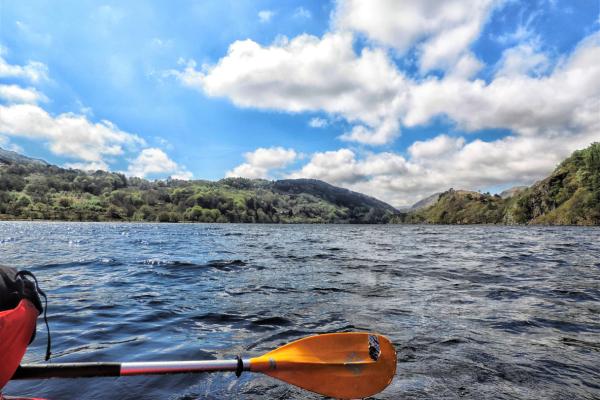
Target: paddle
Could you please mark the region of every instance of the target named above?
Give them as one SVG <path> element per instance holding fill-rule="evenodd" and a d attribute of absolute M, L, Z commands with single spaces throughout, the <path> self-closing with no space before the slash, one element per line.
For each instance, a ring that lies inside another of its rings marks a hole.
<path fill-rule="evenodd" d="M 225 360 L 151 362 L 34 364 L 21 365 L 12 379 L 72 378 L 80 377 L 119 376 L 224 371 L 235 371 L 238 376 L 244 371 L 259 372 L 310 391 L 327 396 L 338 398 L 360 398 L 370 396 L 380 392 L 390 384 L 394 376 L 396 367 L 396 354 L 392 344 L 386 337 L 376 334 L 356 333 L 335 333 L 310 336 L 285 345 L 259 357 L 247 359 Z"/>

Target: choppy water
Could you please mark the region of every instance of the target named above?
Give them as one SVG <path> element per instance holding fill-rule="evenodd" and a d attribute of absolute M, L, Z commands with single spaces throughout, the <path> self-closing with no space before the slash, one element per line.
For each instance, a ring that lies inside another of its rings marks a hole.
<path fill-rule="evenodd" d="M 377 399 L 600 399 L 600 228 L 564 228 L 469 226 L 202 225 L 0 222 L 0 263 L 28 268 L 37 274 L 50 296 L 49 316 L 53 333 L 54 361 L 121 361 L 224 358 L 259 355 L 290 341 L 314 333 L 357 330 L 376 331 L 391 337 L 398 351 L 397 377 Z M 11 382 L 5 390 L 7 394 L 35 395 L 56 399 L 320 398 L 270 378 L 246 373 L 238 380 L 232 373 L 195 375 Z M 45 333 L 38 327 L 38 337 L 26 356 L 26 362 L 42 361 L 45 345 Z"/>

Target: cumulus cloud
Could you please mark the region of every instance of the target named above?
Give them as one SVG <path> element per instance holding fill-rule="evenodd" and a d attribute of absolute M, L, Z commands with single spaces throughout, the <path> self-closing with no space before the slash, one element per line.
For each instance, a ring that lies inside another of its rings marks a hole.
<path fill-rule="evenodd" d="M 46 65 L 40 62 L 30 61 L 25 66 L 9 64 L 3 56 L 6 51 L 0 46 L 0 78 L 19 78 L 28 80 L 35 83 L 45 80 L 48 80 L 48 70 Z"/>
<path fill-rule="evenodd" d="M 569 54 L 554 59 L 546 54 L 526 23 L 513 34 L 496 38 L 506 47 L 497 64 L 489 66 L 493 75 L 485 80 L 475 78 L 484 65 L 470 49 L 492 12 L 503 0 L 450 0 L 441 3 L 433 0 L 374 1 L 338 0 L 331 30 L 321 37 L 304 34 L 290 39 L 282 37 L 270 45 L 262 45 L 250 40 L 237 41 L 231 44 L 226 55 L 214 64 L 198 68 L 192 61 L 181 71 L 171 71 L 183 84 L 200 90 L 209 96 L 226 97 L 239 107 L 280 110 L 292 113 L 325 112 L 332 120 L 343 119 L 352 126 L 340 139 L 371 145 L 390 144 L 403 129 L 429 124 L 436 117 L 443 116 L 463 132 L 462 137 L 443 135 L 413 143 L 403 155 L 390 152 L 373 153 L 348 149 L 315 153 L 307 163 L 288 175 L 292 177 L 313 177 L 379 197 L 395 205 L 411 204 L 423 197 L 451 187 L 475 190 L 510 184 L 528 184 L 547 175 L 557 163 L 573 151 L 600 139 L 600 44 L 600 32 L 589 35 Z M 413 50 L 421 74 L 410 78 L 393 62 L 391 48 L 398 54 Z M 247 156 L 247 161 L 227 174 L 251 177 L 266 177 L 271 169 L 249 161 Z M 469 138 L 468 133 L 485 129 L 504 129 L 506 137 L 487 141 Z M 359 51 L 355 49 L 357 32 L 367 37 L 371 42 Z M 313 118 L 308 124 L 316 128 L 324 124 L 320 118 Z M 430 70 L 443 70 L 442 74 L 429 74 Z"/>
<path fill-rule="evenodd" d="M 14 143 L 11 143 L 8 137 L 7 137 L 0 135 L 0 147 L 1 147 L 8 150 L 18 152 L 18 153 L 22 153 L 23 151 L 22 147 Z"/>
<path fill-rule="evenodd" d="M 288 177 L 297 178 L 303 178 L 307 177 L 321 179 L 328 182 L 345 186 L 352 185 L 374 176 L 390 174 L 392 175 L 399 174 L 406 172 L 407 166 L 406 160 L 402 156 L 392 153 L 386 152 L 375 154 L 369 154 L 363 160 L 358 160 L 354 151 L 347 149 L 342 149 L 335 151 L 318 152 L 314 154 L 309 162 L 298 171 L 291 173 Z"/>
<path fill-rule="evenodd" d="M 533 39 L 505 50 L 491 81 L 470 80 L 484 65 L 468 49 L 469 41 L 457 39 L 452 32 L 472 32 L 468 38 L 476 37 L 490 12 L 501 1 L 485 0 L 472 1 L 452 0 L 432 8 L 431 1 L 382 1 L 368 2 L 340 0 L 334 18 L 336 30 L 319 37 L 303 34 L 292 39 L 280 38 L 267 47 L 250 40 L 237 41 L 230 45 L 228 53 L 215 64 L 198 68 L 191 61 L 183 71 L 171 71 L 185 85 L 199 89 L 208 95 L 226 97 L 240 107 L 281 110 L 294 113 L 318 111 L 341 117 L 351 124 L 350 130 L 339 137 L 343 140 L 373 145 L 388 144 L 399 136 L 402 126 L 412 127 L 429 123 L 435 116 L 445 115 L 468 131 L 490 128 L 510 129 L 519 134 L 558 133 L 567 130 L 576 132 L 593 117 L 598 95 L 598 40 L 597 32 L 584 40 L 572 55 L 551 68 L 549 58 L 541 52 Z M 423 65 L 439 65 L 427 59 L 453 59 L 442 78 L 436 75 L 411 80 L 396 66 L 384 49 L 368 46 L 356 53 L 352 31 L 363 32 L 374 40 L 399 49 L 414 45 L 421 46 L 420 58 Z M 444 49 L 457 46 L 451 57 L 433 55 L 438 42 Z"/>
<path fill-rule="evenodd" d="M 530 42 L 526 43 L 522 43 L 516 46 L 504 50 L 502 57 L 498 64 L 498 70 L 495 77 L 507 76 L 508 77 L 522 75 L 530 75 L 539 76 L 546 72 L 550 66 L 550 61 L 548 56 L 537 49 L 535 43 Z"/>
<path fill-rule="evenodd" d="M 171 178 L 176 179 L 188 180 L 193 177 L 192 173 L 188 171 L 170 158 L 165 152 L 158 148 L 147 148 L 142 150 L 138 156 L 130 164 L 126 173 L 130 176 L 145 178 L 152 175 L 170 175 Z"/>
<path fill-rule="evenodd" d="M 493 7 L 502 2 L 493 0 L 448 0 L 441 2 L 437 0 L 338 0 L 334 21 L 338 29 L 346 29 L 359 32 L 379 44 L 391 47 L 402 53 L 418 44 L 420 55 L 420 67 L 423 72 L 436 68 L 449 69 L 468 51 L 469 46 L 479 35 Z"/>
<path fill-rule="evenodd" d="M 107 120 L 91 122 L 86 114 L 65 113 L 54 116 L 35 103 L 48 101 L 44 94 L 31 87 L 26 88 L 13 84 L 0 84 L 0 98 L 8 104 L 0 104 L 0 145 L 11 150 L 22 152 L 22 148 L 10 142 L 9 137 L 19 137 L 43 141 L 54 154 L 65 156 L 79 161 L 66 163 L 64 167 L 85 170 L 109 170 L 108 161 L 147 145 L 145 141 L 137 135 L 120 130 L 116 125 Z M 129 175 L 143 177 L 154 174 L 167 174 L 176 179 L 192 179 L 192 174 L 187 169 L 177 164 L 158 148 L 144 148 L 131 163 L 127 171 Z M 48 78 L 46 74 L 47 69 L 43 64 L 31 62 L 24 66 L 9 64 L 1 57 L 4 49 L 0 48 L 0 77 L 23 78 L 35 83 Z M 164 146 L 171 146 L 163 138 L 156 138 Z M 92 116 L 91 110 L 82 106 L 83 111 Z"/>
<path fill-rule="evenodd" d="M 232 170 L 226 173 L 226 177 L 242 177 L 254 179 L 257 178 L 268 178 L 270 171 L 280 169 L 296 161 L 299 156 L 295 150 L 291 149 L 287 149 L 280 147 L 274 147 L 270 148 L 259 148 L 252 152 L 245 153 L 244 156 L 246 162 L 236 167 Z"/>
<path fill-rule="evenodd" d="M 320 38 L 305 34 L 291 40 L 281 38 L 270 46 L 264 47 L 251 40 L 237 41 L 230 45 L 227 55 L 215 65 L 207 67 L 203 70 L 197 70 L 194 64 L 188 64 L 184 71 L 172 71 L 185 85 L 199 89 L 211 96 L 228 96 L 237 106 L 264 109 L 274 109 L 292 112 L 322 111 L 341 116 L 358 126 L 344 138 L 371 144 L 385 144 L 398 135 L 397 113 L 403 102 L 402 93 L 406 91 L 406 81 L 382 49 L 363 49 L 360 54 L 356 54 L 353 47 L 353 36 L 348 33 L 329 33 Z"/>
<path fill-rule="evenodd" d="M 85 171 L 109 170 L 109 167 L 107 163 L 103 161 L 96 161 L 92 162 L 87 163 L 83 162 L 77 162 L 63 164 L 65 168 L 77 169 Z"/>
<path fill-rule="evenodd" d="M 85 116 L 69 113 L 53 116 L 38 106 L 30 104 L 16 104 L 6 106 L 0 104 L 0 133 L 9 136 L 40 139 L 48 143 L 50 149 L 53 153 L 89 162 L 102 162 L 105 156 L 117 156 L 123 154 L 125 147 L 130 146 L 142 145 L 145 141 L 136 135 L 125 132 L 110 122 L 105 120 L 95 123 L 88 120 Z"/>
<path fill-rule="evenodd" d="M 409 154 L 414 158 L 419 159 L 423 159 L 439 157 L 462 148 L 465 143 L 465 139 L 461 137 L 457 138 L 450 137 L 444 134 L 426 141 L 415 141 L 408 149 Z"/>
<path fill-rule="evenodd" d="M 537 77 L 521 74 L 501 74 L 489 83 L 479 80 L 472 81 L 453 79 L 443 79 L 433 78 L 411 88 L 411 101 L 404 122 L 408 127 L 426 123 L 435 115 L 446 115 L 459 124 L 461 128 L 471 131 L 489 128 L 507 128 L 519 135 L 542 135 L 547 136 L 576 134 L 598 124 L 598 112 L 600 105 L 600 65 L 597 61 L 600 57 L 600 33 L 596 33 L 583 40 L 570 57 L 560 64 L 547 76 Z"/>
<path fill-rule="evenodd" d="M 390 152 L 358 154 L 349 149 L 314 153 L 309 162 L 288 176 L 294 178 L 314 178 L 377 197 L 395 206 L 407 206 L 436 192 L 444 191 L 451 187 L 472 190 L 487 190 L 495 186 L 523 184 L 528 185 L 546 176 L 566 157 L 573 151 L 587 146 L 591 142 L 600 139 L 599 131 L 587 131 L 570 137 L 558 136 L 550 138 L 538 137 L 520 137 L 510 136 L 490 142 L 477 140 L 467 143 L 461 138 L 453 138 L 446 135 L 441 135 L 426 141 L 415 142 L 408 150 L 409 158 Z"/>
<path fill-rule="evenodd" d="M 46 96 L 42 93 L 31 87 L 25 88 L 13 84 L 11 85 L 4 85 L 0 84 L 0 98 L 9 103 L 37 103 L 43 101 L 47 101 Z"/>

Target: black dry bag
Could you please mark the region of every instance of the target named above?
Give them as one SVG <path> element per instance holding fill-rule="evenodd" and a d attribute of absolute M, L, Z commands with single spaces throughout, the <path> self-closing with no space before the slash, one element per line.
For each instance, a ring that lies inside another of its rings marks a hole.
<path fill-rule="evenodd" d="M 31 272 L 24 270 L 18 271 L 14 268 L 0 265 L 0 311 L 4 311 L 13 309 L 24 299 L 29 300 L 37 309 L 40 314 L 43 313 L 48 335 L 46 355 L 46 361 L 50 358 L 51 341 L 46 312 L 47 304 L 47 298 L 44 292 L 40 289 L 36 278 Z M 40 295 L 44 298 L 46 304 L 42 305 Z M 34 340 L 35 336 L 35 330 L 34 331 L 30 343 Z"/>

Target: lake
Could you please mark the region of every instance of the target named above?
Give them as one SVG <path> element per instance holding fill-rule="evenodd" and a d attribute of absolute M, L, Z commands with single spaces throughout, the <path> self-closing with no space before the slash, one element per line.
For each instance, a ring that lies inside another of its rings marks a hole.
<path fill-rule="evenodd" d="M 375 331 L 390 337 L 398 353 L 397 375 L 390 386 L 374 398 L 381 399 L 599 399 L 600 391 L 600 228 L 560 227 L 345 225 L 138 224 L 26 222 L 1 222 L 0 227 L 0 263 L 34 271 L 49 296 L 49 314 L 55 362 L 106 361 L 183 360 L 256 356 L 309 334 L 344 331 Z M 11 382 L 4 393 L 62 399 L 126 399 L 321 398 L 265 376 L 245 373 L 238 379 L 232 372 L 194 375 Z M 26 355 L 26 362 L 43 362 L 46 334 L 40 318 L 37 337 Z"/>

